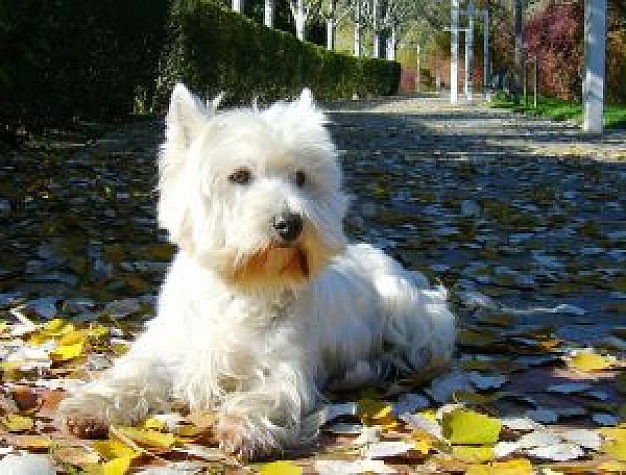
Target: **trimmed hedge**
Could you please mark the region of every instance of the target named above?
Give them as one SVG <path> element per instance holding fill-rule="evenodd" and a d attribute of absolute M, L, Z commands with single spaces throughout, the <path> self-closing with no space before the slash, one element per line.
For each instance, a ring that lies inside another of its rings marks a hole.
<path fill-rule="evenodd" d="M 0 9 L 0 132 L 10 132 L 22 127 L 29 130 L 79 119 L 120 119 L 138 109 L 160 113 L 165 109 L 173 82 L 183 81 L 196 91 L 210 97 L 224 90 L 230 103 L 248 102 L 256 97 L 261 101 L 295 96 L 304 85 L 310 87 L 319 100 L 392 94 L 397 91 L 400 75 L 400 64 L 381 60 L 357 58 L 329 52 L 315 45 L 298 41 L 293 35 L 264 27 L 209 0 L 102 0 L 95 2 L 80 0 L 20 0 Z"/>
<path fill-rule="evenodd" d="M 250 102 L 254 98 L 265 101 L 297 95 L 304 85 L 312 89 L 316 98 L 323 99 L 351 98 L 355 93 L 361 97 L 395 94 L 399 85 L 400 67 L 398 63 L 377 59 L 355 58 L 351 56 L 329 52 L 314 44 L 300 42 L 291 34 L 267 28 L 229 10 L 214 4 L 188 1 L 183 8 L 179 3 L 172 10 L 169 46 L 163 57 L 154 105 L 156 109 L 162 109 L 176 80 L 185 82 L 194 90 L 211 98 L 222 91 L 227 93 L 227 100 L 232 103 Z"/>
<path fill-rule="evenodd" d="M 65 123 L 75 118 L 104 118 L 108 120 L 124 117 L 133 111 L 133 98 L 138 94 L 152 96 L 159 60 L 167 30 L 171 1 L 165 0 L 100 0 L 95 2 L 82 0 L 21 0 L 11 3 L 0 0 L 5 5 L 0 5 L 0 131 L 11 131 L 22 126 L 31 130 L 54 124 Z"/>

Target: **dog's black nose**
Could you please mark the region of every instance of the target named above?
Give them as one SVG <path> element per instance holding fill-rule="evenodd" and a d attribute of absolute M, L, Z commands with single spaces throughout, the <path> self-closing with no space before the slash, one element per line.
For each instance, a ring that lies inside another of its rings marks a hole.
<path fill-rule="evenodd" d="M 302 219 L 299 214 L 291 213 L 284 213 L 275 217 L 272 223 L 273 227 L 279 236 L 286 242 L 290 242 L 296 239 L 300 234 L 302 230 Z"/>

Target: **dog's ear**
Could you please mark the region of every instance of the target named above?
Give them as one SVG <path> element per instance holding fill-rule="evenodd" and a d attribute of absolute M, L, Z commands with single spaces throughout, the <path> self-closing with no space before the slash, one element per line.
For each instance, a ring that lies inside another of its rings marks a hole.
<path fill-rule="evenodd" d="M 177 83 L 172 92 L 169 108 L 166 121 L 166 139 L 169 145 L 186 151 L 207 121 L 214 113 L 213 109 L 209 110 L 203 102 L 195 96 L 181 83 Z"/>
<path fill-rule="evenodd" d="M 315 109 L 315 104 L 311 90 L 308 88 L 304 88 L 301 92 L 300 96 L 298 100 L 298 105 L 303 108 Z"/>

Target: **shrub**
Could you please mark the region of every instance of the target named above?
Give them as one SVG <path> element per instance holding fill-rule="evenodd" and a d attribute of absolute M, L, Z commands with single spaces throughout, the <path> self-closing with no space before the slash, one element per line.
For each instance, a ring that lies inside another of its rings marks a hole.
<path fill-rule="evenodd" d="M 231 102 L 248 101 L 255 97 L 264 100 L 295 95 L 303 85 L 310 86 L 318 98 L 328 99 L 396 93 L 401 69 L 398 64 L 381 60 L 359 59 L 328 52 L 314 45 L 300 42 L 290 34 L 266 28 L 211 1 L 195 0 L 103 0 L 96 2 L 80 0 L 21 0 L 0 8 L 0 133 L 13 133 L 20 128 L 32 130 L 48 125 L 71 122 L 74 118 L 111 120 L 125 117 L 136 108 L 163 110 L 173 82 L 182 79 L 198 92 L 210 95 L 225 90 Z"/>
<path fill-rule="evenodd" d="M 292 34 L 266 28 L 221 6 L 206 2 L 188 1 L 175 3 L 172 13 L 167 48 L 162 57 L 154 105 L 155 110 L 162 110 L 175 81 L 184 81 L 193 89 L 211 97 L 222 91 L 227 93 L 227 101 L 237 103 L 248 102 L 255 98 L 265 101 L 297 95 L 303 86 L 310 87 L 318 99 L 350 98 L 354 93 L 360 96 L 387 95 L 395 93 L 399 85 L 400 67 L 397 63 L 376 59 L 357 58 L 327 51 L 317 45 L 299 42 Z"/>

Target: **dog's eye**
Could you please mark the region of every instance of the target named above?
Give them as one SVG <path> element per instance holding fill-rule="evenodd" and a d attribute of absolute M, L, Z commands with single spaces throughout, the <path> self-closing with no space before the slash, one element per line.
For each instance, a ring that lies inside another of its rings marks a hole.
<path fill-rule="evenodd" d="M 295 182 L 298 187 L 302 187 L 305 184 L 306 180 L 306 176 L 304 172 L 300 170 L 298 170 L 295 175 Z"/>
<path fill-rule="evenodd" d="M 237 170 L 229 176 L 229 181 L 237 184 L 244 185 L 250 182 L 252 178 L 252 174 L 250 170 L 246 168 L 242 168 Z"/>

